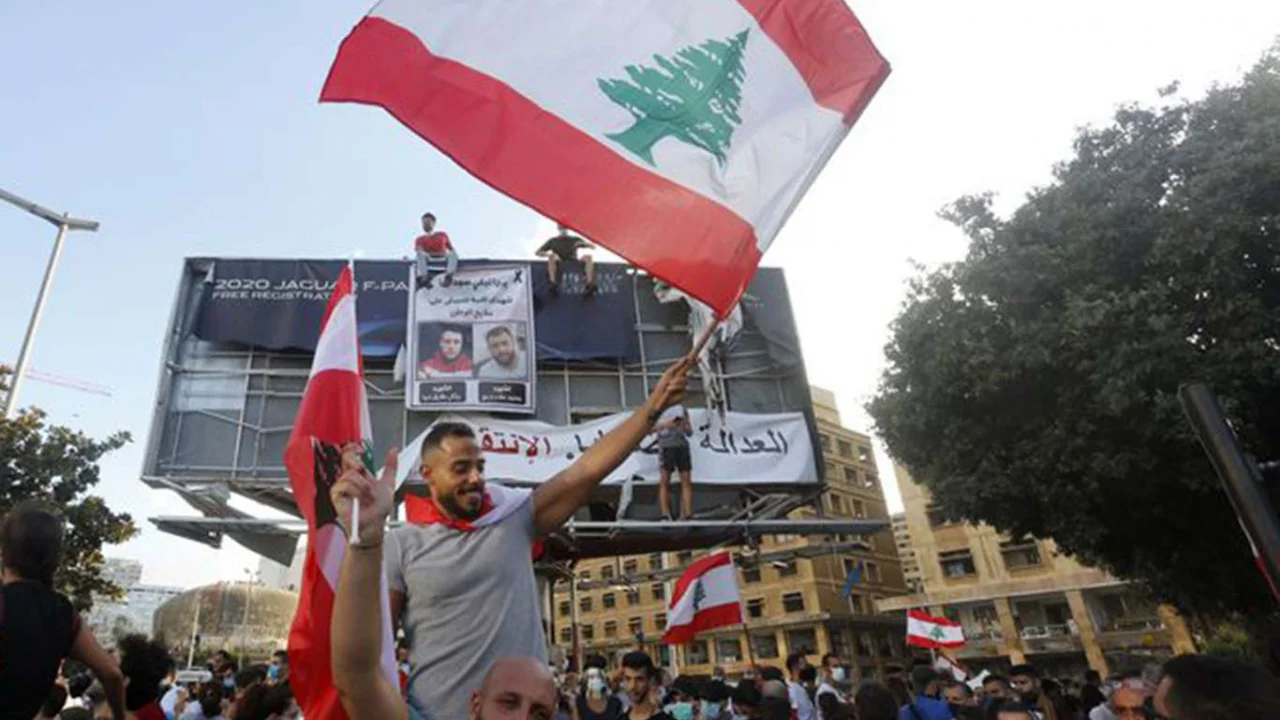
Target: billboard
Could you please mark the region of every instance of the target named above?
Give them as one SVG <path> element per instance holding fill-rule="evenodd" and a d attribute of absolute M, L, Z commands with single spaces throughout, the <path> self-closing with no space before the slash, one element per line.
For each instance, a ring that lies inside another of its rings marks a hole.
<path fill-rule="evenodd" d="M 407 362 L 411 379 L 407 381 L 406 406 L 412 410 L 470 410 L 535 413 L 536 343 L 530 268 L 526 263 L 460 268 L 447 284 L 441 281 L 415 291 L 409 304 Z"/>

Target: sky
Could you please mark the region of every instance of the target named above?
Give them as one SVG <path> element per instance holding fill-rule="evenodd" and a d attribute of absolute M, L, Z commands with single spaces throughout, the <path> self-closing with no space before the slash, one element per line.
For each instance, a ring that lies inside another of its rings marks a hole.
<path fill-rule="evenodd" d="M 422 211 L 430 208 L 466 255 L 520 258 L 554 230 L 552 223 L 482 185 L 379 110 L 353 105 L 319 105 L 316 98 L 339 42 L 368 8 L 367 0 L 240 4 L 143 1 L 9 0 L 0 9 L 0 187 L 54 209 L 101 221 L 102 231 L 69 236 L 37 338 L 32 369 L 110 387 L 108 398 L 37 382 L 26 382 L 20 400 L 46 408 L 52 420 L 100 437 L 120 428 L 132 432 L 135 442 L 104 460 L 100 492 L 113 507 L 133 513 L 142 533 L 107 554 L 143 560 L 145 582 L 188 586 L 220 579 L 242 579 L 257 557 L 228 540 L 220 551 L 158 532 L 144 518 L 193 512 L 171 493 L 151 490 L 138 481 L 158 376 L 161 342 L 184 256 L 328 257 L 404 255 Z M 993 190 L 1003 213 L 1017 206 L 1029 190 L 1050 181 L 1053 164 L 1068 157 L 1076 128 L 1105 122 L 1119 104 L 1154 99 L 1156 89 L 1177 79 L 1185 96 L 1197 97 L 1214 82 L 1233 82 L 1280 34 L 1280 4 L 1271 0 L 1168 1 L 853 0 L 850 4 L 895 70 L 768 252 L 764 263 L 786 268 L 811 383 L 835 390 L 847 426 L 871 429 L 863 405 L 873 394 L 884 364 L 883 348 L 916 262 L 930 268 L 963 257 L 966 238 L 935 215 L 940 207 L 964 194 Z M 15 208 L 0 205 L 0 362 L 15 362 L 55 229 Z M 901 507 L 896 487 L 886 480 L 889 507 Z M 877 450 L 883 478 L 892 477 L 883 448 Z"/>

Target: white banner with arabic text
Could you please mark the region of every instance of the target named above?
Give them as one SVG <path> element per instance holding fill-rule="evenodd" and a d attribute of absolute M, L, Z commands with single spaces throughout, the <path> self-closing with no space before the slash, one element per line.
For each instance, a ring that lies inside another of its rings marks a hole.
<path fill-rule="evenodd" d="M 818 482 L 812 443 L 803 413 L 756 414 L 727 412 L 723 422 L 716 413 L 692 408 L 689 412 L 694 431 L 690 441 L 693 482 L 730 485 L 771 483 L 786 484 L 812 484 Z M 571 464 L 595 442 L 624 421 L 630 413 L 623 412 L 573 426 L 555 426 L 539 421 L 501 420 L 485 416 L 447 415 L 436 420 L 464 422 L 474 429 L 486 461 L 485 474 L 488 479 L 519 484 L 544 482 Z M 606 483 L 620 483 L 633 476 L 655 481 L 659 473 L 659 454 L 655 435 L 649 435 L 629 458 L 606 479 Z M 427 428 L 405 448 L 400 457 L 398 484 L 411 477 L 418 480 L 418 460 Z"/>

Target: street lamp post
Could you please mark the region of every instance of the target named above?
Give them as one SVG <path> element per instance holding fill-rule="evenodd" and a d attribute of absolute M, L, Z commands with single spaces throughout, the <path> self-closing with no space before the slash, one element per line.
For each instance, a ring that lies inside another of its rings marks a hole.
<path fill-rule="evenodd" d="M 35 305 L 32 311 L 16 366 L 14 370 L 4 408 L 4 419 L 11 417 L 17 406 L 17 399 L 29 359 L 35 333 L 39 323 L 62 251 L 66 233 L 71 230 L 98 231 L 99 222 L 74 218 L 65 213 L 58 214 L 46 208 L 0 189 L 0 199 L 24 210 L 56 226 L 58 230 Z"/>

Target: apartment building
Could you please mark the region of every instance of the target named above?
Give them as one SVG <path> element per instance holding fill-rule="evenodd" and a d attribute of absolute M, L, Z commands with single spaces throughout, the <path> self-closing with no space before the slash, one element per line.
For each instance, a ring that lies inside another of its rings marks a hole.
<path fill-rule="evenodd" d="M 1090 667 L 1102 674 L 1195 650 L 1186 625 L 1173 608 L 1151 602 L 1127 583 L 1061 554 L 1051 541 L 1009 537 L 988 526 L 946 522 L 926 489 L 911 478 L 904 467 L 894 466 L 904 505 L 905 536 L 917 563 L 922 588 L 913 594 L 880 600 L 877 607 L 884 612 L 919 608 L 963 622 L 967 643 L 953 654 L 972 669 L 998 669 L 1030 661 L 1055 674 L 1077 674 Z"/>
<path fill-rule="evenodd" d="M 756 663 L 781 667 L 789 652 L 804 651 L 815 664 L 827 651 L 836 651 L 861 677 L 874 678 L 902 668 L 906 657 L 902 614 L 886 616 L 875 614 L 875 601 L 906 591 L 892 532 L 887 529 L 863 538 L 868 550 L 822 553 L 821 547 L 856 538 L 771 536 L 760 542 L 760 555 L 801 548 L 816 556 L 754 565 L 739 570 L 747 626 L 709 633 L 676 650 L 676 666 L 681 673 L 708 676 L 717 665 L 735 678 L 749 665 L 752 654 Z M 705 550 L 605 558 L 580 562 L 575 569 L 578 582 L 611 586 L 588 590 L 569 589 L 567 582 L 558 584 L 552 607 L 553 642 L 571 656 L 575 629 L 583 655 L 598 653 L 614 659 L 629 650 L 641 647 L 671 667 L 669 649 L 658 642 L 665 628 L 670 582 L 632 582 L 627 579 L 644 572 L 685 567 Z M 889 519 L 869 436 L 843 427 L 832 392 L 811 387 L 827 484 L 820 500 L 825 516 Z M 847 579 L 854 570 L 859 578 L 848 597 L 844 593 Z M 817 508 L 802 508 L 791 517 L 816 516 Z"/>
<path fill-rule="evenodd" d="M 891 526 L 896 546 L 902 566 L 906 591 L 913 594 L 923 592 L 923 580 L 918 561 L 912 548 L 910 532 L 907 525 L 905 513 L 900 512 L 891 515 Z"/>

